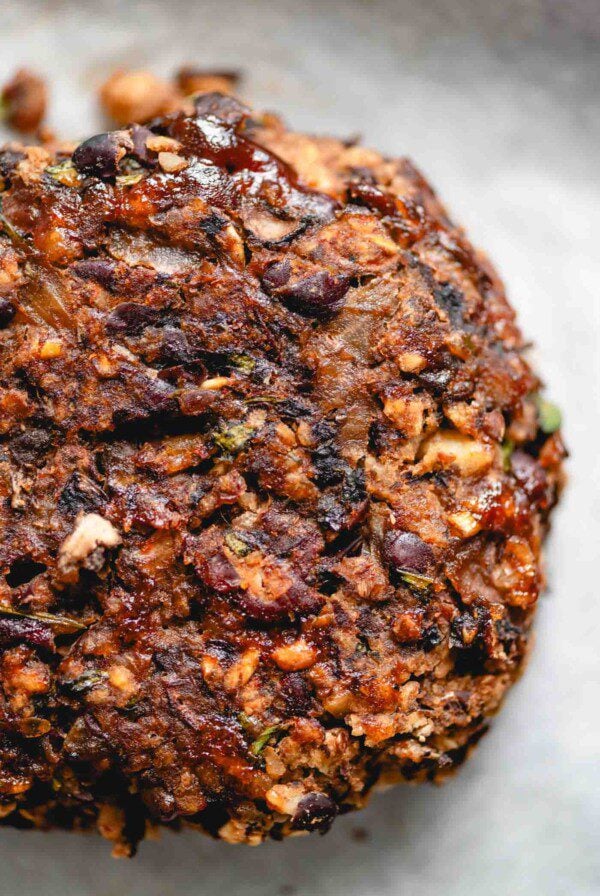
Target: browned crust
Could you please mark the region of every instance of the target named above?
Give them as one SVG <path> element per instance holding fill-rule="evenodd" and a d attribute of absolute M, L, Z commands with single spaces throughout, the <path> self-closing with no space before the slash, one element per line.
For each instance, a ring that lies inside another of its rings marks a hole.
<path fill-rule="evenodd" d="M 69 155 L 13 146 L 1 156 L 3 234 L 0 238 L 0 470 L 2 542 L 0 552 L 0 790 L 5 824 L 97 828 L 127 854 L 151 824 L 192 824 L 230 841 L 255 842 L 300 830 L 327 829 L 336 813 L 360 805 L 377 779 L 440 779 L 462 761 L 520 670 L 542 581 L 539 548 L 560 482 L 561 437 L 541 431 L 535 405 L 539 382 L 523 358 L 523 342 L 497 276 L 450 219 L 413 165 L 335 140 L 292 134 L 273 118 L 251 118 L 233 99 L 209 95 L 196 100 L 196 110 L 97 138 Z"/>

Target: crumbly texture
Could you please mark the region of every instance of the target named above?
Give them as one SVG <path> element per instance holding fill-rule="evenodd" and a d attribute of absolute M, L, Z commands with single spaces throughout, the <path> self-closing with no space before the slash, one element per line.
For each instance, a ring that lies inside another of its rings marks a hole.
<path fill-rule="evenodd" d="M 12 146 L 0 155 L 2 206 L 0 245 L 0 568 L 0 811 L 5 825 L 97 829 L 127 855 L 153 826 L 192 826 L 234 843 L 328 828 L 337 814 L 360 806 L 376 782 L 440 780 L 463 761 L 522 668 L 542 579 L 539 550 L 561 482 L 562 447 L 556 411 L 539 397 L 540 384 L 523 357 L 524 345 L 496 273 L 456 227 L 414 165 L 338 140 L 293 134 L 271 116 L 254 116 L 228 96 L 204 95 L 194 110 L 93 138 L 69 153 Z"/>

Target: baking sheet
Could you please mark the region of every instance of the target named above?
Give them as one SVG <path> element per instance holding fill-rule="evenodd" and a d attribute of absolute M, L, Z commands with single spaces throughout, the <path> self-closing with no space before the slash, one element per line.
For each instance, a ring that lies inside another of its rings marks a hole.
<path fill-rule="evenodd" d="M 437 187 L 454 214 L 500 266 L 525 332 L 536 340 L 538 360 L 553 398 L 565 409 L 571 483 L 555 522 L 548 553 L 549 590 L 539 607 L 536 648 L 526 674 L 467 767 L 446 787 L 399 788 L 375 797 L 366 811 L 340 819 L 328 837 L 299 838 L 254 849 L 217 843 L 192 833 L 145 843 L 134 862 L 115 862 L 101 838 L 0 831 L 0 893 L 54 896 L 160 896 L 227 893 L 248 896 L 397 896 L 462 896 L 466 893 L 595 896 L 600 892 L 598 774 L 600 727 L 597 693 L 600 602 L 596 583 L 600 539 L 599 362 L 600 204 L 600 6 L 596 0 L 487 3 L 465 2 L 236 2 L 26 2 L 2 2 L 0 80 L 23 62 L 48 75 L 53 95 L 51 122 L 62 135 L 75 138 L 101 126 L 93 90 L 117 65 L 147 67 L 166 74 L 183 62 L 245 69 L 244 95 L 259 106 L 279 109 L 296 128 L 347 135 L 362 132 L 366 142 L 390 153 L 411 155 Z"/>

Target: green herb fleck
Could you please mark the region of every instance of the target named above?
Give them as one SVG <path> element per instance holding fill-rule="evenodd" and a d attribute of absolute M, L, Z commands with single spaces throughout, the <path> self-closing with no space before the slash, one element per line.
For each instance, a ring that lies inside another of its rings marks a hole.
<path fill-rule="evenodd" d="M 252 549 L 235 533 L 232 531 L 225 532 L 224 539 L 225 543 L 230 550 L 238 557 L 243 557 L 250 553 Z"/>
<path fill-rule="evenodd" d="M 53 627 L 58 634 L 72 634 L 72 633 L 85 630 L 87 626 L 70 617 L 55 615 L 43 612 L 35 613 L 26 613 L 18 611 L 5 605 L 0 605 L 0 614 L 11 615 L 38 621 Z"/>
<path fill-rule="evenodd" d="M 370 653 L 371 651 L 370 645 L 366 637 L 359 635 L 357 641 L 355 652 L 359 654 L 364 655 Z"/>
<path fill-rule="evenodd" d="M 27 245 L 27 244 L 24 238 L 19 232 L 3 214 L 0 214 L 0 226 L 18 248 L 22 248 Z"/>
<path fill-rule="evenodd" d="M 65 682 L 69 690 L 78 693 L 80 693 L 90 689 L 108 678 L 108 673 L 98 670 L 89 670 L 74 680 Z"/>
<path fill-rule="evenodd" d="M 283 732 L 284 728 L 281 724 L 276 724 L 266 728 L 252 744 L 249 751 L 255 756 L 259 756 L 274 736 Z"/>
<path fill-rule="evenodd" d="M 238 720 L 243 729 L 247 731 L 252 730 L 253 726 L 250 718 L 245 712 L 241 711 L 238 715 Z"/>
<path fill-rule="evenodd" d="M 562 419 L 560 410 L 558 406 L 539 395 L 535 397 L 538 416 L 539 427 L 544 433 L 549 434 L 553 433 L 560 428 Z"/>
<path fill-rule="evenodd" d="M 434 579 L 426 576 L 407 571 L 400 570 L 399 573 L 404 582 L 410 586 L 420 591 L 426 590 L 433 584 Z"/>
<path fill-rule="evenodd" d="M 231 454 L 238 452 L 246 443 L 255 431 L 253 427 L 247 424 L 235 424 L 232 426 L 216 432 L 213 437 L 217 445 L 226 453 Z"/>
<path fill-rule="evenodd" d="M 230 356 L 231 363 L 239 370 L 244 373 L 251 373 L 257 364 L 254 359 L 247 355 L 238 353 L 232 353 Z"/>
<path fill-rule="evenodd" d="M 79 185 L 79 174 L 77 170 L 70 159 L 69 159 L 55 165 L 48 166 L 44 171 L 56 181 L 65 186 L 71 187 L 75 187 Z"/>
<path fill-rule="evenodd" d="M 143 171 L 139 171 L 130 173 L 118 175 L 116 178 L 116 184 L 120 186 L 126 186 L 133 185 L 141 181 L 143 177 Z"/>
<path fill-rule="evenodd" d="M 133 712 L 141 701 L 140 695 L 132 695 L 123 707 L 123 710 L 128 713 Z"/>
<path fill-rule="evenodd" d="M 509 472 L 511 467 L 511 458 L 515 448 L 515 444 L 513 440 L 507 437 L 502 444 L 501 449 L 502 456 L 503 468 L 505 472 Z"/>
<path fill-rule="evenodd" d="M 463 345 L 469 352 L 473 352 L 475 349 L 475 343 L 473 338 L 471 334 L 464 333 L 463 336 Z"/>
<path fill-rule="evenodd" d="M 282 404 L 284 401 L 284 399 L 280 399 L 276 397 L 272 396 L 264 395 L 266 396 L 257 396 L 246 400 L 246 405 L 261 404 Z"/>

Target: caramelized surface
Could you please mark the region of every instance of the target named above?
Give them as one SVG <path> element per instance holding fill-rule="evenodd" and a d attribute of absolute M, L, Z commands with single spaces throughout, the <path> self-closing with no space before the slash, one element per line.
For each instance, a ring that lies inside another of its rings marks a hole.
<path fill-rule="evenodd" d="M 289 133 L 274 118 L 254 118 L 231 97 L 208 94 L 196 100 L 196 110 L 91 139 L 69 154 L 12 146 L 1 155 L 3 233 L 0 237 L 0 516 L 0 809 L 5 824 L 97 828 L 123 853 L 131 852 L 149 824 L 192 824 L 230 841 L 255 841 L 300 830 L 326 830 L 338 812 L 360 805 L 377 779 L 439 779 L 461 762 L 521 669 L 542 579 L 539 548 L 560 483 L 562 443 L 537 394 L 540 384 L 523 358 L 523 342 L 500 283 L 487 261 L 473 250 L 412 164 L 337 141 Z"/>

